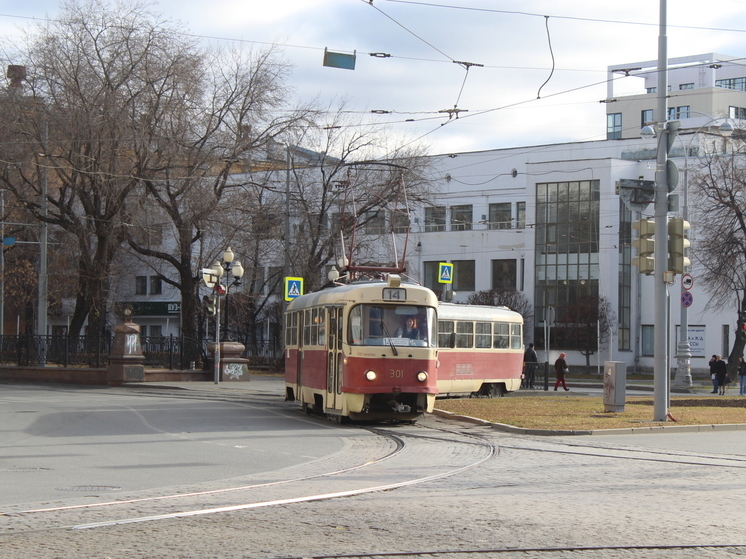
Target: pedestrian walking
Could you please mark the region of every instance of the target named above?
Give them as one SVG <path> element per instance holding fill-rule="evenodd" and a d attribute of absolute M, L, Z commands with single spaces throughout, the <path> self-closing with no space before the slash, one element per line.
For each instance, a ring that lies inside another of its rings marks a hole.
<path fill-rule="evenodd" d="M 710 373 L 711 379 L 713 385 L 713 389 L 711 393 L 715 394 L 718 393 L 719 384 L 717 378 L 717 366 L 716 364 L 718 359 L 718 355 L 713 354 L 708 364 L 710 369 Z"/>
<path fill-rule="evenodd" d="M 566 376 L 569 372 L 569 368 L 567 363 L 565 359 L 566 353 L 562 352 L 554 363 L 554 367 L 557 379 L 554 388 L 555 392 L 561 384 L 565 391 L 569 391 L 565 380 Z"/>
<path fill-rule="evenodd" d="M 528 347 L 524 353 L 524 357 L 523 374 L 524 374 L 523 385 L 526 388 L 533 388 L 534 386 L 536 368 L 538 364 L 538 356 L 534 348 L 534 343 L 529 343 Z"/>

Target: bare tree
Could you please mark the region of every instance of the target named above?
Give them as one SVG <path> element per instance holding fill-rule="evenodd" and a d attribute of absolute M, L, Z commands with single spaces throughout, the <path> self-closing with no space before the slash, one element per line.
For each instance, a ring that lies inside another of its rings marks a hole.
<path fill-rule="evenodd" d="M 556 344 L 564 349 L 576 349 L 586 358 L 586 369 L 590 371 L 590 356 L 595 354 L 603 344 L 607 342 L 616 328 L 616 316 L 612 309 L 610 302 L 604 297 L 593 295 L 587 295 L 577 299 L 571 306 L 567 308 L 563 323 L 557 325 L 556 332 L 557 340 Z"/>
<path fill-rule="evenodd" d="M 741 312 L 746 310 L 746 163 L 743 159 L 743 153 L 738 152 L 731 155 L 713 156 L 706 155 L 701 159 L 702 167 L 693 180 L 698 200 L 693 206 L 694 215 L 692 220 L 696 228 L 696 239 L 692 247 L 693 260 L 703 270 L 701 282 L 710 297 L 708 305 L 713 308 L 732 309 L 735 323 L 741 324 Z M 728 361 L 730 377 L 735 378 L 738 359 L 743 355 L 746 340 L 736 334 Z"/>

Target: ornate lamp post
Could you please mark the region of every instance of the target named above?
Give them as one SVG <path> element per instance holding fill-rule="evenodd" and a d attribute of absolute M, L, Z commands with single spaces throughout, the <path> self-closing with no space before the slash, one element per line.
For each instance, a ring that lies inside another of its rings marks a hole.
<path fill-rule="evenodd" d="M 225 318 L 222 341 L 229 341 L 228 329 L 229 327 L 229 290 L 231 286 L 239 286 L 244 273 L 244 269 L 239 261 L 234 262 L 235 254 L 229 246 L 223 255 L 222 262 L 216 262 L 213 268 L 215 269 L 220 280 L 225 274 L 225 305 L 224 310 Z"/>

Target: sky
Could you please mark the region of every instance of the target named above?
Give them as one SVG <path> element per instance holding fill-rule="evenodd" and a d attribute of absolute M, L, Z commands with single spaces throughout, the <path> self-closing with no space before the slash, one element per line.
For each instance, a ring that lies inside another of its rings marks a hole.
<path fill-rule="evenodd" d="M 152 9 L 166 18 L 181 22 L 189 32 L 206 41 L 256 50 L 275 45 L 293 69 L 288 81 L 300 101 L 313 100 L 332 106 L 344 101 L 346 108 L 402 142 L 422 143 L 433 155 L 605 138 L 606 66 L 658 59 L 660 1 L 667 2 L 667 45 L 669 58 L 712 52 L 746 58 L 746 0 L 626 0 L 618 3 L 593 0 L 209 0 L 161 0 L 152 2 Z M 53 0 L 0 0 L 0 32 L 7 40 L 36 18 L 55 17 L 60 4 Z M 325 67 L 322 63 L 325 50 L 356 56 L 354 70 Z M 615 84 L 615 93 L 642 93 L 642 80 L 628 79 Z"/>

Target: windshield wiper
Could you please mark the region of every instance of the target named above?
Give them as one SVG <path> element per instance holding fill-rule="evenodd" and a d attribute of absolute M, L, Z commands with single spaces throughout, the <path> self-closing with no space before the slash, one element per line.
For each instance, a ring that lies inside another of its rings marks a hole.
<path fill-rule="evenodd" d="M 381 328 L 383 335 L 384 333 L 385 338 L 389 340 L 389 344 L 392 350 L 394 356 L 398 356 L 398 352 L 395 345 L 394 345 L 385 323 L 381 320 Z"/>

